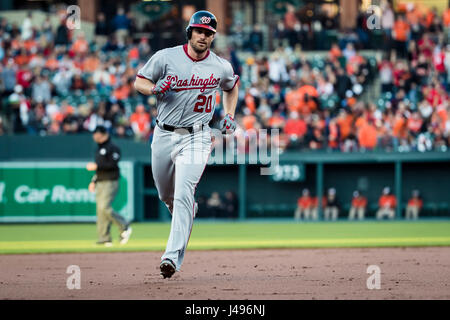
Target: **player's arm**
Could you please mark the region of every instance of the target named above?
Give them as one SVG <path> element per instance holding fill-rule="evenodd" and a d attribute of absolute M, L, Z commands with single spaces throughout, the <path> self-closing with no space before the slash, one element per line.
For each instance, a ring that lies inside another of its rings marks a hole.
<path fill-rule="evenodd" d="M 235 112 L 238 99 L 238 85 L 234 86 L 232 90 L 223 92 L 223 109 L 224 107 L 225 114 L 229 114 L 233 117 L 235 116 Z"/>
<path fill-rule="evenodd" d="M 153 82 L 145 78 L 140 77 L 136 77 L 136 79 L 134 83 L 134 86 L 137 91 L 145 95 L 152 95 L 153 93 L 153 89 L 155 85 Z"/>

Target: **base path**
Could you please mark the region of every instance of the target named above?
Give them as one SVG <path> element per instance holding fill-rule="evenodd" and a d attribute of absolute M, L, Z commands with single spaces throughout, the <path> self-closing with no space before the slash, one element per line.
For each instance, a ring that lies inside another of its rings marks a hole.
<path fill-rule="evenodd" d="M 450 299 L 450 247 L 422 247 L 416 248 L 289 249 L 196 251 L 188 250 L 182 270 L 170 279 L 163 280 L 159 273 L 160 252 L 104 253 L 15 255 L 0 255 L 0 299 L 184 299 L 236 299 L 240 300 L 249 299 L 265 300 L 280 299 L 292 300 L 309 299 Z M 78 265 L 81 271 L 81 290 L 68 290 L 66 283 L 69 276 L 66 272 L 69 265 Z M 377 265 L 381 271 L 381 289 L 367 290 L 367 268 L 371 265 Z"/>

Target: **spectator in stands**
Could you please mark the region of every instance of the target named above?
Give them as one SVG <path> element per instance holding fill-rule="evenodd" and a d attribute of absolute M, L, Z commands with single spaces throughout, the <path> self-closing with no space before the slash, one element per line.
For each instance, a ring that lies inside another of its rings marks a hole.
<path fill-rule="evenodd" d="M 356 215 L 359 220 L 363 220 L 365 216 L 367 205 L 367 199 L 357 190 L 356 189 L 353 193 L 353 197 L 351 203 L 351 207 L 349 213 L 349 217 L 348 215 L 349 220 L 354 220 Z"/>
<path fill-rule="evenodd" d="M 46 103 L 50 101 L 51 97 L 51 86 L 46 76 L 44 76 L 38 75 L 32 86 L 32 99 L 37 102 L 44 102 Z"/>
<path fill-rule="evenodd" d="M 318 200 L 318 196 L 316 196 L 311 198 L 311 212 L 310 216 L 312 220 L 318 220 L 318 204 L 319 206 Z M 327 205 L 327 196 L 324 195 L 322 198 L 322 212 Z"/>
<path fill-rule="evenodd" d="M 236 194 L 232 191 L 226 191 L 224 197 L 223 206 L 224 204 L 224 213 L 225 217 L 232 218 L 237 218 L 238 216 L 238 209 L 239 211 L 238 204 L 238 200 Z"/>
<path fill-rule="evenodd" d="M 26 40 L 30 39 L 33 35 L 33 28 L 32 13 L 30 12 L 28 12 L 26 17 L 23 21 L 21 29 L 21 36 L 22 40 Z"/>
<path fill-rule="evenodd" d="M 402 58 L 406 58 L 407 42 L 410 36 L 410 27 L 408 23 L 405 19 L 404 15 L 399 15 L 397 19 L 394 24 L 393 31 L 393 38 L 395 43 L 395 47 L 398 57 Z"/>
<path fill-rule="evenodd" d="M 212 217 L 222 217 L 223 209 L 224 209 L 224 205 L 220 196 L 218 192 L 212 192 L 211 196 L 210 197 L 207 201 L 206 206 L 209 212 L 211 213 Z"/>
<path fill-rule="evenodd" d="M 131 115 L 130 119 L 130 123 L 136 138 L 139 139 L 143 140 L 147 140 L 149 137 L 151 127 L 150 125 L 151 121 L 150 116 L 146 111 L 144 105 L 141 104 L 136 107 L 136 111 Z"/>
<path fill-rule="evenodd" d="M 130 21 L 125 12 L 124 8 L 120 7 L 119 7 L 117 11 L 117 15 L 115 16 L 113 20 L 113 24 L 119 46 L 123 46 L 125 43 L 126 37 L 128 36 L 130 27 Z"/>
<path fill-rule="evenodd" d="M 370 120 L 364 123 L 360 128 L 358 134 L 358 139 L 359 145 L 363 151 L 366 150 L 370 150 L 368 151 L 374 150 L 377 144 L 377 135 L 378 135 L 376 127 L 374 125 L 372 120 Z"/>
<path fill-rule="evenodd" d="M 336 195 L 336 189 L 331 187 L 328 191 L 326 200 L 326 204 L 324 208 L 324 218 L 326 221 L 331 219 L 333 221 L 337 220 L 339 213 L 339 207 Z"/>
<path fill-rule="evenodd" d="M 412 196 L 408 201 L 408 202 L 405 213 L 405 219 L 409 220 L 411 219 L 416 220 L 419 216 L 420 210 L 422 209 L 423 205 L 423 201 L 420 197 L 420 193 L 419 190 L 413 190 L 412 192 Z"/>
<path fill-rule="evenodd" d="M 14 92 L 14 88 L 16 84 L 16 70 L 14 64 L 14 60 L 10 58 L 7 62 L 6 66 L 1 69 L 0 77 L 2 93 L 2 97 L 7 97 L 13 93 Z"/>
<path fill-rule="evenodd" d="M 301 220 L 303 215 L 303 220 L 309 220 L 311 217 L 312 198 L 311 198 L 309 190 L 306 188 L 302 190 L 302 195 L 297 201 L 297 207 L 295 211 L 294 216 L 295 220 Z"/>
<path fill-rule="evenodd" d="M 383 190 L 382 195 L 379 199 L 378 204 L 379 204 L 379 208 L 376 214 L 376 218 L 379 220 L 383 219 L 386 215 L 389 219 L 394 219 L 395 215 L 395 209 L 397 205 L 397 200 L 395 196 L 396 195 L 392 195 L 389 187 L 385 187 Z"/>
<path fill-rule="evenodd" d="M 95 26 L 95 41 L 98 47 L 101 48 L 106 44 L 108 35 L 109 35 L 109 28 L 105 18 L 105 16 L 103 12 L 99 12 L 97 16 L 97 20 Z"/>
<path fill-rule="evenodd" d="M 384 44 L 387 46 L 384 48 L 388 50 L 386 51 L 390 51 L 392 35 L 392 31 L 394 27 L 395 18 L 391 3 L 387 2 L 385 2 L 383 8 L 382 6 L 381 27 L 385 35 L 384 40 Z"/>
<path fill-rule="evenodd" d="M 307 132 L 307 126 L 305 121 L 301 118 L 299 116 L 298 112 L 294 111 L 290 113 L 289 118 L 286 123 L 284 129 L 285 134 L 289 136 L 290 141 L 290 145 L 294 147 L 304 143 L 304 138 Z"/>
<path fill-rule="evenodd" d="M 66 21 L 65 19 L 61 19 L 56 31 L 55 41 L 55 45 L 58 46 L 65 46 L 69 44 L 69 30 L 66 25 Z"/>

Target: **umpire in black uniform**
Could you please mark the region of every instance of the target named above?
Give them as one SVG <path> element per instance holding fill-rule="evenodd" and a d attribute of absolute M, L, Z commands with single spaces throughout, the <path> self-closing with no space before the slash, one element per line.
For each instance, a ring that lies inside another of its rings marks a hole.
<path fill-rule="evenodd" d="M 120 175 L 118 164 L 121 156 L 120 148 L 113 144 L 107 131 L 104 126 L 98 126 L 93 133 L 93 140 L 99 145 L 95 157 L 95 162 L 88 163 L 86 167 L 88 171 L 97 171 L 93 177 L 89 186 L 89 190 L 96 193 L 96 206 L 98 239 L 97 244 L 101 244 L 107 246 L 112 246 L 112 241 L 110 231 L 111 223 L 115 223 L 118 226 L 120 234 L 120 243 L 123 244 L 127 243 L 131 234 L 131 228 L 124 218 L 114 211 L 112 207 L 112 203 L 117 193 L 119 186 L 118 182 Z"/>

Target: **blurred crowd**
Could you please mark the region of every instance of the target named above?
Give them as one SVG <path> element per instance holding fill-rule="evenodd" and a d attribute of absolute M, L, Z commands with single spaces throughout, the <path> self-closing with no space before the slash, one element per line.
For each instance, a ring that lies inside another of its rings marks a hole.
<path fill-rule="evenodd" d="M 380 195 L 376 206 L 375 217 L 378 221 L 385 218 L 393 220 L 396 214 L 396 209 L 399 205 L 402 211 L 404 207 L 404 218 L 407 220 L 414 220 L 418 218 L 424 206 L 424 203 L 419 190 L 413 189 L 411 195 L 406 204 L 399 203 L 396 196 L 392 192 L 390 186 L 385 186 Z M 306 188 L 302 190 L 302 194 L 297 201 L 297 206 L 294 215 L 294 220 L 318 220 L 318 197 L 311 195 L 309 189 Z M 321 206 L 323 211 L 323 219 L 326 221 L 330 220 L 334 221 L 345 215 L 345 206 L 342 200 L 338 198 L 336 188 L 329 188 L 326 194 L 322 198 Z M 361 191 L 355 189 L 349 202 L 347 219 L 351 220 L 364 220 L 369 210 L 368 200 Z"/>
<path fill-rule="evenodd" d="M 260 52 L 261 34 L 257 25 L 249 41 L 256 44 L 253 51 L 242 55 L 231 47 L 226 52 L 215 51 L 231 62 L 236 73 L 241 76 L 240 91 L 236 119 L 239 125 L 236 136 L 244 142 L 248 139 L 248 129 L 280 129 L 280 149 L 335 150 L 346 152 L 362 150 L 445 151 L 450 145 L 449 89 L 450 65 L 450 49 L 448 40 L 450 27 L 450 10 L 440 15 L 434 10 L 426 11 L 410 5 L 398 14 L 388 4 L 381 14 L 381 28 L 383 35 L 383 56 L 379 58 L 362 54 L 360 49 L 371 47 L 364 42 L 370 31 L 366 26 L 367 16 L 358 17 L 358 28 L 333 43 L 323 56 L 318 55 L 308 58 L 297 21 L 294 15 L 284 19 L 281 37 L 289 37 L 288 43 L 267 54 Z M 95 40 L 88 41 L 82 31 L 74 32 L 67 28 L 63 10 L 58 28 L 53 28 L 49 19 L 38 25 L 30 13 L 19 26 L 3 18 L 0 23 L 0 73 L 1 99 L 0 110 L 0 135 L 8 133 L 42 135 L 72 134 L 93 131 L 97 125 L 105 125 L 113 136 L 149 141 L 156 123 L 156 98 L 145 97 L 135 91 L 133 84 L 137 71 L 155 51 L 147 38 L 133 40 L 134 24 L 132 15 L 119 7 L 116 17 L 107 24 L 102 13 L 98 15 L 95 31 Z M 363 98 L 374 86 L 378 86 L 382 94 L 374 102 Z M 215 126 L 222 116 L 219 95 L 218 104 L 211 125 Z M 336 27 L 335 23 L 326 19 L 321 23 L 331 29 Z"/>
<path fill-rule="evenodd" d="M 361 42 L 364 37 L 349 37 L 333 43 L 326 57 L 306 59 L 299 40 L 292 41 L 293 46 L 281 47 L 268 56 L 251 55 L 242 66 L 243 97 L 239 101 L 243 115 L 237 117 L 242 128 L 246 130 L 253 128 L 279 128 L 282 132 L 281 149 L 336 150 L 347 152 L 362 150 L 413 151 L 446 151 L 450 145 L 450 109 L 449 105 L 450 57 L 449 37 L 450 33 L 450 8 L 440 15 L 434 10 L 428 10 L 412 5 L 405 7 L 403 12 L 395 14 L 389 4 L 383 7 L 379 26 L 383 32 L 382 55 L 376 59 L 362 55 L 358 48 L 366 48 Z M 368 99 L 366 93 L 375 86 L 382 93 L 374 100 Z M 364 19 L 358 19 L 359 23 L 366 23 Z"/>

